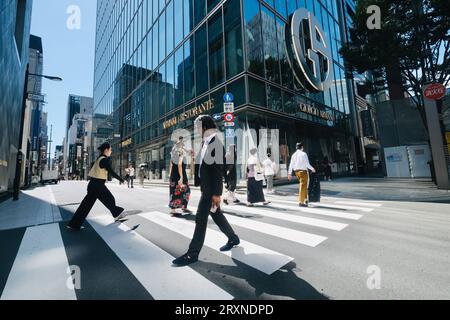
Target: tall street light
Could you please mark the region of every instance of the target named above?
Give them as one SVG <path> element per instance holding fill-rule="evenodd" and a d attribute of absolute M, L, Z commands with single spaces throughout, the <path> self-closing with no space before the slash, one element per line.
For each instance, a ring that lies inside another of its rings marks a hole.
<path fill-rule="evenodd" d="M 23 159 L 22 145 L 24 124 L 24 120 L 26 108 L 26 101 L 28 93 L 27 89 L 28 87 L 28 77 L 32 76 L 44 78 L 53 81 L 62 81 L 63 79 L 59 77 L 40 74 L 29 73 L 29 65 L 27 65 L 25 76 L 23 96 L 22 104 L 21 121 L 19 130 L 19 139 L 17 156 L 16 161 L 15 177 L 14 182 L 13 196 L 13 200 L 16 201 L 19 199 L 19 195 L 21 175 L 21 171 Z"/>

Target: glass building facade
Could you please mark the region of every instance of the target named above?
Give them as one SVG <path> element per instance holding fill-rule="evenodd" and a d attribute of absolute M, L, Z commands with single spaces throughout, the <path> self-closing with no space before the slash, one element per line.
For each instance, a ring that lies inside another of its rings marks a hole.
<path fill-rule="evenodd" d="M 279 129 L 280 164 L 281 176 L 287 176 L 286 164 L 298 141 L 303 141 L 312 161 L 322 161 L 326 155 L 335 163 L 334 171 L 345 174 L 353 170 L 354 155 L 352 114 L 354 109 L 351 81 L 345 80 L 344 63 L 338 52 L 346 32 L 347 19 L 343 13 L 346 2 L 340 0 L 99 0 L 97 11 L 96 49 L 94 89 L 94 111 L 108 116 L 114 127 L 114 136 L 110 137 L 115 147 L 116 167 L 125 167 L 130 162 L 136 165 L 147 162 L 155 178 L 160 177 L 169 164 L 170 137 L 174 129 L 192 127 L 195 114 L 203 112 L 214 114 L 223 113 L 223 97 L 226 92 L 233 93 L 237 120 L 236 128 L 248 129 Z M 297 81 L 289 62 L 286 47 L 286 26 L 292 13 L 299 8 L 307 8 L 318 20 L 331 46 L 331 66 L 334 76 L 331 87 L 324 92 L 312 93 L 305 90 Z M 306 110 L 309 105 L 326 114 L 326 119 Z"/>

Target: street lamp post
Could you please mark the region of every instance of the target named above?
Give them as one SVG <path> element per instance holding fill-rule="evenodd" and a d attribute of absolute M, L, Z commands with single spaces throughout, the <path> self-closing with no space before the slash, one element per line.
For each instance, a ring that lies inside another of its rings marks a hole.
<path fill-rule="evenodd" d="M 62 78 L 58 77 L 39 74 L 35 74 L 29 73 L 29 65 L 27 64 L 25 75 L 24 87 L 22 103 L 22 107 L 19 131 L 19 139 L 17 156 L 16 161 L 15 175 L 13 193 L 13 200 L 16 201 L 19 199 L 20 182 L 21 176 L 21 171 L 23 159 L 22 144 L 23 136 L 24 120 L 26 108 L 26 102 L 28 91 L 27 93 L 28 83 L 28 77 L 30 76 L 41 77 L 49 80 L 56 81 L 62 81 Z"/>

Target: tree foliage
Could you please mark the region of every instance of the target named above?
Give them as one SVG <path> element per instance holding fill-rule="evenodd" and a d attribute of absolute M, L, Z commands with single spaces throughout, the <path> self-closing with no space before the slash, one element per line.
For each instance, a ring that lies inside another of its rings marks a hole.
<path fill-rule="evenodd" d="M 448 86 L 450 79 L 450 64 L 449 60 L 450 44 L 450 0 L 359 0 L 350 30 L 350 36 L 349 43 L 343 45 L 341 52 L 347 63 L 346 70 L 351 73 L 356 72 L 361 74 L 370 70 L 375 76 L 376 81 L 368 81 L 373 91 L 388 90 L 391 99 L 398 99 L 403 98 L 405 92 L 409 94 L 424 118 L 422 88 L 426 83 L 437 82 Z M 370 30 L 367 25 L 367 21 L 371 14 L 367 12 L 367 8 L 372 5 L 377 5 L 381 10 L 381 29 Z"/>

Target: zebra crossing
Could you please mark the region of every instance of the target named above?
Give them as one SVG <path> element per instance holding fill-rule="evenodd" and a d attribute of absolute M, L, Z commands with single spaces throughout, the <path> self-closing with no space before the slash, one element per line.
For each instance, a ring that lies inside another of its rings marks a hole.
<path fill-rule="evenodd" d="M 187 248 L 195 227 L 195 222 L 185 218 L 174 218 L 161 210 L 151 210 L 130 217 L 127 223 L 115 223 L 112 217 L 105 214 L 88 217 L 89 228 L 76 234 L 64 228 L 64 223 L 56 223 L 30 227 L 26 228 L 9 272 L 0 275 L 0 296 L 0 300 L 19 299 L 50 299 L 67 300 L 82 299 L 83 285 L 80 290 L 73 286 L 77 276 L 70 271 L 73 261 L 83 261 L 79 266 L 83 280 L 84 263 L 82 258 L 84 250 L 66 240 L 68 232 L 72 238 L 83 237 L 89 232 L 100 238 L 94 249 L 100 251 L 109 250 L 117 260 L 118 270 L 136 280 L 141 290 L 150 297 L 159 300 L 230 300 L 235 298 L 229 289 L 230 284 L 220 283 L 207 273 L 201 272 L 193 265 L 181 268 L 171 266 L 174 255 L 168 252 L 164 246 L 148 238 L 141 231 L 148 224 L 157 226 L 169 234 L 175 234 L 183 239 L 180 247 Z M 284 251 L 275 240 L 280 239 L 311 250 L 327 241 L 331 241 L 335 232 L 343 232 L 366 214 L 380 207 L 381 203 L 346 201 L 342 199 L 315 204 L 307 208 L 299 208 L 294 201 L 276 198 L 272 198 L 272 205 L 249 207 L 241 205 L 224 206 L 224 212 L 231 225 L 257 233 L 274 240 L 269 245 L 260 243 L 249 234 L 240 235 L 242 244 L 228 252 L 221 252 L 217 249 L 227 241 L 226 237 L 214 228 L 214 224 L 208 225 L 204 246 L 233 264 L 237 261 L 270 277 L 288 263 L 295 259 Z M 90 280 L 99 282 L 88 285 L 89 288 L 101 287 L 107 279 L 114 281 L 114 275 Z M 110 285 L 115 290 L 119 290 L 121 282 Z M 137 221 L 141 226 L 135 229 L 130 226 Z M 98 265 L 106 265 L 108 261 L 97 261 Z M 307 227 L 307 231 L 302 231 L 302 227 Z"/>

